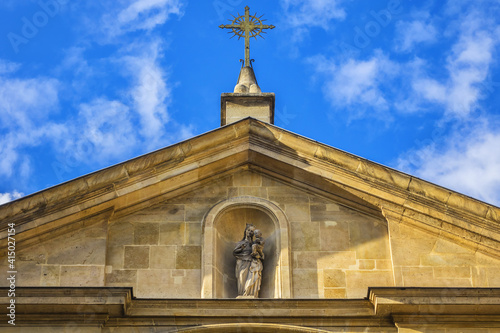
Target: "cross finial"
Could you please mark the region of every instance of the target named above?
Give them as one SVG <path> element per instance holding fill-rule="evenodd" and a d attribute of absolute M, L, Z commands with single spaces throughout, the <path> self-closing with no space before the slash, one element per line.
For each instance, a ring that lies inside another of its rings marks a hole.
<path fill-rule="evenodd" d="M 243 36 L 245 39 L 245 66 L 250 66 L 250 38 L 260 36 L 262 39 L 261 33 L 266 33 L 263 29 L 273 29 L 276 27 L 273 25 L 266 25 L 262 23 L 266 19 L 261 19 L 263 15 L 259 17 L 255 15 L 249 15 L 249 9 L 250 9 L 247 5 L 245 8 L 245 15 L 240 15 L 239 12 L 236 18 L 233 14 L 234 19 L 232 20 L 231 24 L 218 26 L 221 28 L 232 29 L 228 32 L 235 34 L 231 38 L 237 35 L 239 40 Z"/>

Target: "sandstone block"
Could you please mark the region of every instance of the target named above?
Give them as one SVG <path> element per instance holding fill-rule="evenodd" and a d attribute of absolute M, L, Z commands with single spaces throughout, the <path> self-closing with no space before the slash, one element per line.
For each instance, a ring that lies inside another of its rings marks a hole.
<path fill-rule="evenodd" d="M 231 187 L 227 189 L 227 194 L 228 198 L 236 197 L 239 196 L 239 188 L 237 187 Z"/>
<path fill-rule="evenodd" d="M 16 263 L 16 268 L 18 272 L 16 276 L 16 286 L 37 286 L 40 284 L 41 272 L 41 265 L 39 265 L 34 261 L 19 261 L 19 259 Z M 8 282 L 6 278 L 1 281 L 3 286 L 8 286 Z M 1 267 L 4 269 L 3 276 L 7 277 L 7 269 L 5 269 L 7 265 Z"/>
<path fill-rule="evenodd" d="M 41 286 L 59 286 L 60 270 L 60 266 L 58 265 L 43 265 L 42 267 L 40 283 Z"/>
<path fill-rule="evenodd" d="M 327 288 L 345 288 L 346 284 L 345 275 L 344 271 L 337 269 L 326 269 L 323 271 L 324 283 L 324 287 Z M 345 289 L 344 292 L 345 294 Z"/>
<path fill-rule="evenodd" d="M 320 222 L 320 250 L 325 251 L 345 251 L 349 249 L 349 231 L 348 222 L 323 221 L 325 222 Z"/>
<path fill-rule="evenodd" d="M 294 268 L 304 269 L 308 268 L 321 269 L 331 269 L 335 268 L 340 269 L 349 269 L 351 266 L 356 265 L 355 252 L 351 251 L 334 252 L 324 251 L 297 251 L 293 253 L 294 259 Z"/>
<path fill-rule="evenodd" d="M 168 204 L 170 205 L 164 205 L 162 211 L 164 215 L 165 213 L 165 221 L 184 221 L 185 216 L 185 212 L 184 205 L 174 205 Z"/>
<path fill-rule="evenodd" d="M 239 187 L 239 195 L 242 196 L 251 196 L 268 199 L 267 198 L 267 190 L 266 188 L 258 187 Z"/>
<path fill-rule="evenodd" d="M 489 286 L 488 282 L 487 273 L 487 268 L 481 267 L 473 267 L 471 268 L 472 280 L 472 286 L 475 287 L 487 287 Z M 500 284 L 497 284 L 497 286 L 500 285 Z"/>
<path fill-rule="evenodd" d="M 297 251 L 315 251 L 320 250 L 319 233 L 319 226 L 317 223 L 305 222 L 290 222 L 291 227 L 292 245 L 292 250 Z"/>
<path fill-rule="evenodd" d="M 104 266 L 61 266 L 60 275 L 60 286 L 104 286 Z"/>
<path fill-rule="evenodd" d="M 358 262 L 358 266 L 360 270 L 371 270 L 375 269 L 375 260 L 365 259 L 359 259 Z"/>
<path fill-rule="evenodd" d="M 434 267 L 434 277 L 437 278 L 456 278 L 460 279 L 461 278 L 465 278 L 467 279 L 471 277 L 471 268 L 469 267 Z"/>
<path fill-rule="evenodd" d="M 421 265 L 426 266 L 475 266 L 475 256 L 472 254 L 463 254 L 457 253 L 455 254 L 427 254 L 429 255 L 424 254 L 420 256 L 420 261 Z"/>
<path fill-rule="evenodd" d="M 500 286 L 500 267 L 490 267 L 485 271 L 487 272 L 488 282 L 488 286 L 491 287 L 496 287 Z"/>
<path fill-rule="evenodd" d="M 47 263 L 50 264 L 78 265 L 78 264 L 97 265 L 104 265 L 105 263 L 106 239 L 85 238 L 83 233 L 81 237 L 71 237 L 67 239 L 57 238 L 59 239 L 49 242 L 45 245 L 48 251 L 48 256 Z"/>
<path fill-rule="evenodd" d="M 285 186 L 284 183 L 281 182 L 276 179 L 265 176 L 262 176 L 262 186 L 265 187 L 280 187 Z"/>
<path fill-rule="evenodd" d="M 209 209 L 210 207 L 206 205 L 200 204 L 192 204 L 188 205 L 185 205 L 185 221 L 200 222 L 201 222 L 203 218 Z"/>
<path fill-rule="evenodd" d="M 327 221 L 325 220 L 334 221 L 338 221 L 349 222 L 352 218 L 352 212 L 348 211 L 340 211 L 340 207 L 336 204 L 330 204 L 332 203 L 324 204 L 319 204 L 315 203 L 310 205 L 311 217 L 311 221 Z"/>
<path fill-rule="evenodd" d="M 134 227 L 132 223 L 119 221 L 110 225 L 109 229 L 108 242 L 108 246 L 130 245 L 134 243 Z"/>
<path fill-rule="evenodd" d="M 150 268 L 155 269 L 175 269 L 175 260 L 176 246 L 151 246 L 150 251 Z"/>
<path fill-rule="evenodd" d="M 201 275 L 200 270 L 192 270 L 192 274 L 186 272 L 186 276 L 171 277 L 172 270 L 164 269 L 159 269 L 157 270 L 138 270 L 137 275 L 138 279 L 137 288 L 137 297 L 144 298 L 199 298 L 201 294 Z"/>
<path fill-rule="evenodd" d="M 176 253 L 176 266 L 175 264 L 176 269 L 201 269 L 201 246 L 178 246 Z"/>
<path fill-rule="evenodd" d="M 293 294 L 294 298 L 310 298 L 314 299 L 319 298 L 319 293 L 318 288 L 306 289 L 308 288 L 296 288 L 294 285 L 294 292 Z"/>
<path fill-rule="evenodd" d="M 346 298 L 346 289 L 344 288 L 325 288 L 324 291 L 324 297 L 326 298 L 337 299 L 341 299 Z"/>
<path fill-rule="evenodd" d="M 433 267 L 402 267 L 401 269 L 403 280 L 404 286 L 421 287 L 431 287 L 435 285 L 435 282 L 433 278 Z"/>
<path fill-rule="evenodd" d="M 124 246 L 117 246 L 113 247 L 108 247 L 106 253 L 106 265 L 109 265 L 113 267 L 113 269 L 122 269 L 124 264 Z"/>
<path fill-rule="evenodd" d="M 279 187 L 267 187 L 268 196 L 269 200 L 283 204 L 309 204 L 309 197 L 306 193 L 287 186 L 283 186 Z"/>
<path fill-rule="evenodd" d="M 186 226 L 184 222 L 169 222 L 160 224 L 160 245 L 183 245 L 185 240 L 185 228 Z"/>
<path fill-rule="evenodd" d="M 392 261 L 388 259 L 387 260 L 381 259 L 380 260 L 376 260 L 376 269 L 379 270 L 391 270 L 392 268 Z"/>
<path fill-rule="evenodd" d="M 132 269 L 149 268 L 150 257 L 149 252 L 151 247 L 147 246 L 125 246 L 124 251 L 124 268 Z"/>
<path fill-rule="evenodd" d="M 346 293 L 348 298 L 356 298 L 367 297 L 368 287 L 385 287 L 394 286 L 393 278 L 391 272 L 365 271 L 346 271 L 346 278 L 347 288 Z"/>
<path fill-rule="evenodd" d="M 159 223 L 134 223 L 134 245 L 154 245 L 158 244 L 159 236 Z"/>
<path fill-rule="evenodd" d="M 242 187 L 247 186 L 251 186 L 258 187 L 262 186 L 262 178 L 260 174 L 248 171 L 244 171 L 234 175 L 233 180 L 233 186 Z"/>
<path fill-rule="evenodd" d="M 433 252 L 442 253 L 470 253 L 470 250 L 458 244 L 453 243 L 447 240 L 442 239 L 438 239 L 433 250 Z"/>
<path fill-rule="evenodd" d="M 290 221 L 299 222 L 310 222 L 310 206 L 307 204 L 289 204 L 285 205 L 285 213 Z"/>
<path fill-rule="evenodd" d="M 137 271 L 135 270 L 114 270 L 110 273 L 106 275 L 106 285 L 120 285 L 127 286 L 131 284 L 135 284 L 137 281 Z"/>
<path fill-rule="evenodd" d="M 420 266 L 420 256 L 431 252 L 435 244 L 436 240 L 432 238 L 428 239 L 410 239 L 405 238 L 401 239 L 391 239 L 393 255 L 394 265 L 399 266 Z"/>
<path fill-rule="evenodd" d="M 356 249 L 356 257 L 359 259 L 385 259 L 390 257 L 389 253 L 387 225 L 379 221 L 361 220 L 356 220 L 349 223 L 350 247 Z"/>
<path fill-rule="evenodd" d="M 351 266 L 356 264 L 356 260 L 355 255 L 357 254 L 353 251 L 348 251 L 330 252 L 322 251 L 323 255 L 317 259 L 317 267 L 321 269 L 335 268 L 340 269 L 347 269 Z"/>
<path fill-rule="evenodd" d="M 186 223 L 186 232 L 187 242 L 185 242 L 189 245 L 194 245 L 201 246 L 202 238 L 202 227 L 200 222 L 195 222 L 193 223 Z"/>
<path fill-rule="evenodd" d="M 294 269 L 292 273 L 293 284 L 294 292 L 294 296 L 298 298 L 297 293 L 299 293 L 303 290 L 307 290 L 306 294 L 310 294 L 312 289 L 315 295 L 318 295 L 318 274 L 317 270 L 313 269 Z"/>
<path fill-rule="evenodd" d="M 157 269 L 153 270 L 137 270 L 137 289 L 136 293 L 137 297 L 146 298 L 167 298 L 172 297 L 174 287 L 173 286 L 173 279 L 170 274 L 170 270 L 166 269 Z"/>

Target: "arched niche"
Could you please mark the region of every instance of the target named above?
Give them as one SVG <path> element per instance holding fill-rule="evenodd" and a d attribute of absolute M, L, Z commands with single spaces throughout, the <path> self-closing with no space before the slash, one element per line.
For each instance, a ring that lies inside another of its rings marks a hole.
<path fill-rule="evenodd" d="M 265 257 L 262 283 L 259 298 L 292 298 L 291 289 L 289 230 L 289 224 L 283 211 L 273 203 L 264 199 L 253 197 L 245 196 L 232 198 L 219 203 L 210 209 L 204 218 L 203 223 L 202 285 L 202 298 L 235 298 L 237 294 L 237 289 L 234 271 L 236 261 L 232 254 L 235 244 L 242 239 L 246 223 L 251 223 L 262 230 L 266 243 L 264 250 Z"/>

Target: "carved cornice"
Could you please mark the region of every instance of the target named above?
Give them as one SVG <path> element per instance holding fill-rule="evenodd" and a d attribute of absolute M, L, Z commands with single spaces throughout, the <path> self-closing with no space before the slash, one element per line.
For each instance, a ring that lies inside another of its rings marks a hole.
<path fill-rule="evenodd" d="M 384 328 L 388 330 L 403 326 L 420 325 L 448 327 L 500 327 L 500 288 L 369 288 L 368 298 L 360 299 L 155 299 L 137 299 L 133 296 L 131 288 L 29 287 L 17 287 L 16 292 L 16 326 L 64 326 L 70 323 L 80 326 L 111 327 L 145 327 L 150 326 L 180 329 L 193 329 L 205 327 L 215 332 L 215 328 L 230 328 L 239 323 L 245 323 L 252 327 L 263 324 L 267 329 L 280 327 L 291 329 L 293 325 L 301 327 L 304 332 L 338 327 L 373 327 Z M 0 314 L 5 315 L 9 300 L 6 296 L 8 288 L 0 288 Z M 6 320 L 0 326 L 7 326 Z"/>

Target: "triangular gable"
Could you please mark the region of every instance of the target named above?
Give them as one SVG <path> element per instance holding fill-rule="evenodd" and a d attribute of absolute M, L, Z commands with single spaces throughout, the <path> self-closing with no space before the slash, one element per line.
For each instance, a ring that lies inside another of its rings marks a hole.
<path fill-rule="evenodd" d="M 257 171 L 278 178 L 295 186 L 319 193 L 368 214 L 377 215 L 383 214 L 388 220 L 409 225 L 456 240 L 470 248 L 496 256 L 500 256 L 500 209 L 463 195 L 381 165 L 251 118 L 243 120 L 165 148 L 93 173 L 0 206 L 0 214 L 3 242 L 6 237 L 7 223 L 15 223 L 20 242 L 31 237 L 98 214 L 109 211 L 118 216 L 128 214 L 169 196 L 174 196 L 198 187 L 239 167 L 248 166 Z"/>

